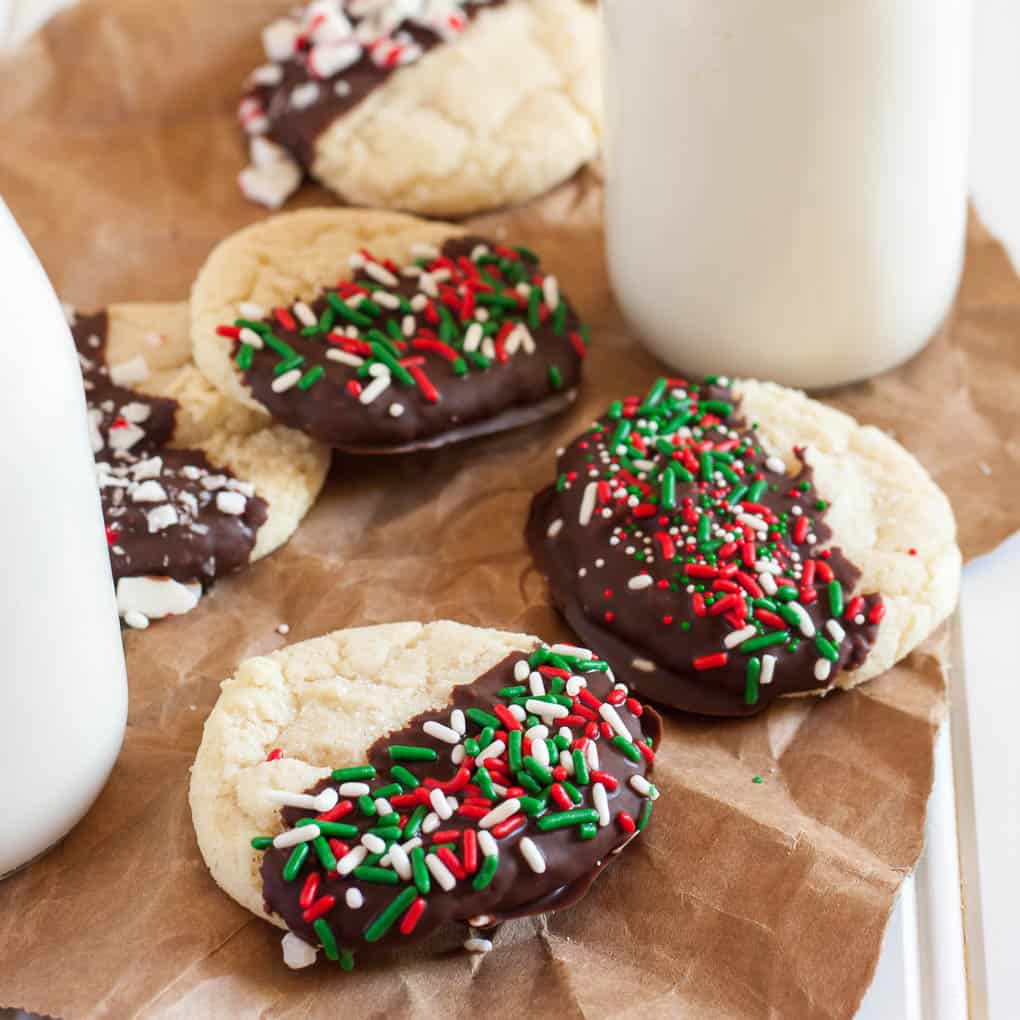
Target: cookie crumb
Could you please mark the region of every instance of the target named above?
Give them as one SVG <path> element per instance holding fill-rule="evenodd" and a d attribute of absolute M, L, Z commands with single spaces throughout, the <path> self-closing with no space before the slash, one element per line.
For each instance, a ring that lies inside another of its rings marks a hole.
<path fill-rule="evenodd" d="M 144 614 L 136 610 L 129 610 L 123 617 L 125 624 L 134 629 L 146 629 L 149 625 L 149 618 Z"/>
<path fill-rule="evenodd" d="M 982 474 L 986 476 L 991 476 L 993 472 L 990 465 L 983 461 L 978 461 L 978 467 Z"/>
<path fill-rule="evenodd" d="M 477 937 L 473 937 L 466 940 L 462 947 L 469 952 L 483 954 L 491 952 L 493 948 L 493 943 L 487 939 Z"/>

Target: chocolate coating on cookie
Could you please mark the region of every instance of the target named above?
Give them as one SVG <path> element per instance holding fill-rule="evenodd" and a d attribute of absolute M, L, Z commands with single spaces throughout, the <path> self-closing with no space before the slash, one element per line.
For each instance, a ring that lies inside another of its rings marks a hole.
<path fill-rule="evenodd" d="M 251 484 L 237 479 L 229 471 L 211 463 L 201 450 L 169 448 L 175 428 L 176 400 L 152 396 L 115 382 L 106 363 L 107 313 L 76 315 L 71 326 L 83 375 L 92 447 L 97 464 L 97 473 L 114 577 L 169 577 L 180 582 L 209 584 L 217 577 L 248 563 L 258 531 L 268 516 L 268 504 L 255 494 Z"/>
<path fill-rule="evenodd" d="M 554 277 L 543 272 L 536 255 L 525 249 L 492 244 L 479 237 L 454 238 L 405 267 L 376 260 L 366 251 L 353 256 L 354 276 L 308 302 L 278 309 L 259 321 L 240 319 L 220 327 L 220 334 L 235 338 L 234 357 L 254 398 L 277 420 L 333 446 L 355 452 L 397 450 L 437 444 L 530 421 L 565 407 L 580 379 L 586 331 Z"/>
<path fill-rule="evenodd" d="M 739 401 L 726 380 L 710 378 L 702 383 L 660 379 L 645 397 L 619 401 L 558 456 L 558 481 L 535 497 L 525 532 L 539 569 L 548 576 L 553 599 L 579 637 L 601 650 L 618 676 L 648 698 L 691 712 L 734 716 L 755 714 L 781 695 L 826 689 L 837 670 L 860 667 L 875 640 L 884 609 L 880 596 L 854 594 L 861 573 L 830 541 L 833 533 L 824 520 L 828 504 L 820 498 L 801 450 L 795 451 L 801 467 L 795 476 L 762 448 L 753 427 L 739 417 Z"/>
<path fill-rule="evenodd" d="M 501 6 L 507 0 L 469 0 L 441 20 L 423 20 L 427 4 L 419 4 L 418 21 L 397 10 L 411 11 L 414 5 L 385 2 L 366 15 L 357 13 L 358 3 L 341 4 L 345 18 L 320 18 L 319 28 L 294 33 L 291 48 L 266 54 L 275 60 L 254 73 L 241 105 L 241 118 L 251 134 L 264 136 L 286 149 L 307 172 L 313 167 L 316 139 L 341 116 L 347 114 L 402 66 L 412 63 L 449 39 L 454 39 L 483 9 Z M 316 18 L 303 13 L 300 23 L 310 25 Z M 391 19 L 397 21 L 388 32 L 384 29 Z"/>
<path fill-rule="evenodd" d="M 578 658 L 556 648 L 513 654 L 472 683 L 456 687 L 445 708 L 424 713 L 371 746 L 365 767 L 337 771 L 307 792 L 328 797 L 335 807 L 320 813 L 289 805 L 281 811 L 286 827 L 276 842 L 288 843 L 304 826 L 321 825 L 320 842 L 277 847 L 265 836 L 252 843 L 266 849 L 261 868 L 266 909 L 282 917 L 291 931 L 349 964 L 344 952 L 378 942 L 397 944 L 424 937 L 447 924 L 483 917 L 488 928 L 508 919 L 562 908 L 579 899 L 612 857 L 647 823 L 657 791 L 647 781 L 661 734 L 661 719 L 629 696 L 599 660 Z M 548 741 L 532 728 L 548 715 Z M 357 854 L 357 868 L 344 863 Z"/>

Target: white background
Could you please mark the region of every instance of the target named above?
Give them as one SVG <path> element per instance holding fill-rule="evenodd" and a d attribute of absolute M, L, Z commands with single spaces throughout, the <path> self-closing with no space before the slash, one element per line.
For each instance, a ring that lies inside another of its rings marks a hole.
<path fill-rule="evenodd" d="M 973 870 L 964 856 L 964 891 L 968 906 L 967 938 L 971 961 L 972 1003 L 988 1005 L 988 1015 L 996 1020 L 1020 1019 L 1020 964 L 1017 960 L 1020 902 L 1020 742 L 1015 738 L 1020 702 L 1020 664 L 1011 649 L 1020 615 L 1020 538 L 1017 534 L 994 553 L 970 564 L 964 574 L 963 614 L 970 776 L 956 776 L 973 790 L 973 817 L 968 803 L 960 813 L 961 842 L 977 845 Z M 988 228 L 1005 242 L 1016 266 L 1020 266 L 1020 0 L 978 0 L 976 103 L 972 147 L 972 189 L 975 206 Z M 15 45 L 52 11 L 72 4 L 75 0 L 0 0 L 0 52 Z M 903 1020 L 901 1005 L 890 1011 L 883 1003 L 896 998 L 887 982 L 895 979 L 884 964 L 865 1010 L 869 1017 Z M 902 910 L 898 912 L 887 939 L 887 959 L 898 953 Z M 1018 437 L 1020 433 L 1020 393 L 1017 397 Z M 961 731 L 954 725 L 954 740 L 961 741 Z"/>

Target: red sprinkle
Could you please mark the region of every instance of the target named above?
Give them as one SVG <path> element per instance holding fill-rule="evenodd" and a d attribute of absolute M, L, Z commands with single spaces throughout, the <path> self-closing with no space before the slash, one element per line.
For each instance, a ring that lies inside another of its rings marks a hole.
<path fill-rule="evenodd" d="M 463 830 L 462 848 L 463 868 L 467 874 L 472 874 L 476 872 L 478 867 L 478 858 L 477 837 L 476 830 L 472 828 Z"/>
<path fill-rule="evenodd" d="M 616 790 L 619 784 L 618 780 L 610 774 L 599 770 L 590 770 L 590 776 L 593 781 L 600 782 L 605 786 L 608 791 L 612 791 Z"/>
<path fill-rule="evenodd" d="M 627 834 L 633 833 L 636 829 L 636 824 L 631 816 L 625 812 L 620 812 L 617 816 L 617 822 L 621 830 Z"/>
<path fill-rule="evenodd" d="M 305 922 L 310 923 L 321 917 L 333 909 L 336 903 L 335 897 L 331 895 L 324 895 L 303 912 L 302 918 Z"/>
<path fill-rule="evenodd" d="M 283 752 L 281 748 L 277 747 L 270 750 L 265 759 L 268 762 L 277 760 L 283 757 Z"/>
<path fill-rule="evenodd" d="M 509 835 L 525 825 L 527 820 L 523 814 L 516 814 L 494 826 L 490 830 L 493 836 L 498 839 Z"/>
<path fill-rule="evenodd" d="M 466 878 L 466 873 L 460 861 L 457 857 L 448 847 L 440 846 L 436 851 L 436 855 L 447 867 L 458 881 Z"/>
<path fill-rule="evenodd" d="M 878 601 L 872 607 L 868 616 L 868 619 L 871 624 L 879 624 L 884 617 L 886 612 L 886 608 L 883 602 Z"/>
<path fill-rule="evenodd" d="M 280 307 L 274 310 L 274 315 L 281 326 L 288 331 L 292 331 L 296 330 L 296 324 L 294 319 L 287 309 Z"/>
<path fill-rule="evenodd" d="M 802 544 L 805 540 L 809 527 L 809 522 L 808 518 L 802 515 L 797 520 L 793 528 L 792 535 L 793 541 L 798 544 Z"/>
<path fill-rule="evenodd" d="M 299 904 L 303 909 L 307 909 L 314 901 L 317 895 L 321 880 L 320 875 L 317 871 L 313 871 L 307 877 L 302 887 L 299 897 Z"/>
<path fill-rule="evenodd" d="M 408 935 L 412 933 L 426 908 L 426 902 L 423 898 L 419 897 L 414 900 L 405 913 L 402 918 L 399 927 L 400 934 Z"/>
<path fill-rule="evenodd" d="M 335 821 L 350 813 L 354 808 L 354 803 L 349 800 L 342 800 L 331 809 L 316 816 L 318 820 L 327 821 Z"/>
<path fill-rule="evenodd" d="M 724 652 L 696 657 L 693 661 L 694 668 L 700 671 L 720 668 L 726 665 L 728 661 L 728 653 Z"/>

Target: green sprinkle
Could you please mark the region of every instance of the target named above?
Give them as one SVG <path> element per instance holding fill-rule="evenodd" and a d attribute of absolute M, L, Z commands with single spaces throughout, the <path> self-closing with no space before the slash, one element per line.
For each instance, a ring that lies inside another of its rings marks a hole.
<path fill-rule="evenodd" d="M 489 746 L 493 741 L 495 737 L 495 729 L 492 725 L 483 727 L 477 739 L 479 747 L 483 750 Z"/>
<path fill-rule="evenodd" d="M 699 545 L 703 545 L 709 541 L 711 525 L 711 520 L 708 514 L 703 513 L 699 515 L 696 530 L 696 539 Z"/>
<path fill-rule="evenodd" d="M 836 645 L 819 634 L 815 638 L 815 645 L 820 655 L 832 662 L 837 662 L 839 657 L 838 649 Z"/>
<path fill-rule="evenodd" d="M 452 363 L 452 369 L 455 375 L 460 376 L 467 374 L 468 368 L 466 361 L 462 358 L 459 358 Z"/>
<path fill-rule="evenodd" d="M 402 766 L 397 765 L 390 768 L 390 774 L 404 790 L 411 789 L 416 789 L 420 784 L 418 780 L 409 770 Z"/>
<path fill-rule="evenodd" d="M 389 842 L 395 841 L 401 838 L 403 834 L 399 825 L 385 825 L 372 827 L 367 831 Z M 396 816 L 398 820 L 400 816 Z"/>
<path fill-rule="evenodd" d="M 253 837 L 251 841 L 251 846 L 257 850 L 266 850 L 273 844 L 273 837 L 263 836 Z"/>
<path fill-rule="evenodd" d="M 797 590 L 791 586 L 783 586 L 778 588 L 774 596 L 776 598 L 784 602 L 788 602 L 796 598 L 798 594 Z"/>
<path fill-rule="evenodd" d="M 643 414 L 653 411 L 662 400 L 668 385 L 667 379 L 661 376 L 653 383 L 639 409 L 639 413 Z"/>
<path fill-rule="evenodd" d="M 777 611 L 783 620 L 795 628 L 800 627 L 801 618 L 799 614 L 795 611 L 789 603 L 777 605 Z"/>
<path fill-rule="evenodd" d="M 590 782 L 590 776 L 586 758 L 584 752 L 576 748 L 572 753 L 575 778 L 580 785 L 588 785 Z"/>
<path fill-rule="evenodd" d="M 632 762 L 640 762 L 642 756 L 632 742 L 620 735 L 615 735 L 610 742 L 610 743 L 620 751 Z"/>
<path fill-rule="evenodd" d="M 491 775 L 485 767 L 481 766 L 476 771 L 473 777 L 475 784 L 479 786 L 483 796 L 493 801 L 497 800 L 497 794 L 492 781 Z"/>
<path fill-rule="evenodd" d="M 502 688 L 498 691 L 498 696 L 504 699 L 518 697 L 527 694 L 528 688 L 523 685 L 515 685 Z"/>
<path fill-rule="evenodd" d="M 404 829 L 403 836 L 408 839 L 416 835 L 420 829 L 422 821 L 428 813 L 428 808 L 424 805 L 418 805 L 410 815 Z"/>
<path fill-rule="evenodd" d="M 653 802 L 651 799 L 647 799 L 637 824 L 638 831 L 643 831 L 647 825 L 652 812 Z"/>
<path fill-rule="evenodd" d="M 468 708 L 465 713 L 466 717 L 479 726 L 486 727 L 499 728 L 501 724 L 498 718 L 492 714 L 476 708 Z"/>
<path fill-rule="evenodd" d="M 571 799 L 575 804 L 579 804 L 584 799 L 579 789 L 572 783 L 566 780 L 564 780 L 561 785 Z"/>
<path fill-rule="evenodd" d="M 529 818 L 534 815 L 545 809 L 546 802 L 543 798 L 537 797 L 525 797 L 518 797 L 520 803 L 521 809 Z"/>
<path fill-rule="evenodd" d="M 362 814 L 373 818 L 377 813 L 373 797 L 369 795 L 362 795 L 357 798 L 358 807 Z"/>
<path fill-rule="evenodd" d="M 321 864 L 327 871 L 331 871 L 335 869 L 337 865 L 337 861 L 328 842 L 323 836 L 319 836 L 312 841 L 317 855 Z"/>
<path fill-rule="evenodd" d="M 299 390 L 306 391 L 317 382 L 325 375 L 325 368 L 320 365 L 316 365 L 311 368 L 301 377 L 296 385 Z"/>
<path fill-rule="evenodd" d="M 743 642 L 738 649 L 741 653 L 750 654 L 772 647 L 785 644 L 790 632 L 785 631 L 771 631 Z"/>
<path fill-rule="evenodd" d="M 838 580 L 832 580 L 827 587 L 827 592 L 831 615 L 837 619 L 843 614 L 844 608 L 844 599 L 842 585 Z"/>
<path fill-rule="evenodd" d="M 236 358 L 236 363 L 242 371 L 246 371 L 251 368 L 253 362 L 254 348 L 248 344 L 243 344 L 238 351 Z"/>
<path fill-rule="evenodd" d="M 477 351 L 467 352 L 466 357 L 477 367 L 484 370 L 490 367 L 492 363 L 492 359 Z"/>
<path fill-rule="evenodd" d="M 533 285 L 529 295 L 527 316 L 528 324 L 532 330 L 537 330 L 540 325 L 540 317 L 539 312 L 542 294 L 541 289 Z"/>
<path fill-rule="evenodd" d="M 271 332 L 271 328 L 267 323 L 246 319 L 240 318 L 235 320 L 235 326 L 239 328 L 248 328 L 260 336 L 264 337 Z"/>
<path fill-rule="evenodd" d="M 511 730 L 508 735 L 508 742 L 509 764 L 511 771 L 516 772 L 522 767 L 523 763 L 522 749 L 523 741 L 523 735 L 521 730 Z"/>
<path fill-rule="evenodd" d="M 553 781 L 553 776 L 550 770 L 539 762 L 532 756 L 528 755 L 523 758 L 523 764 L 524 768 L 533 778 L 544 786 L 550 785 Z"/>
<path fill-rule="evenodd" d="M 536 263 L 539 261 L 539 257 L 533 250 L 521 245 L 515 245 L 513 248 L 521 258 Z"/>
<path fill-rule="evenodd" d="M 754 482 L 749 489 L 747 497 L 749 502 L 757 503 L 767 487 L 767 482 L 763 479 Z M 731 503 L 736 502 L 731 499 Z"/>
<path fill-rule="evenodd" d="M 280 356 L 285 358 L 297 356 L 297 352 L 287 344 L 277 338 L 272 334 L 267 332 L 263 336 L 265 344 L 272 350 Z"/>
<path fill-rule="evenodd" d="M 585 822 L 580 825 L 579 830 L 579 834 L 581 839 L 586 841 L 595 838 L 597 831 L 597 827 L 595 823 L 591 822 Z"/>
<path fill-rule="evenodd" d="M 515 773 L 518 784 L 534 795 L 538 795 L 542 793 L 543 787 L 523 769 Z"/>
<path fill-rule="evenodd" d="M 310 847 L 307 841 L 296 845 L 291 853 L 283 870 L 283 877 L 285 881 L 290 882 L 295 880 L 310 852 Z"/>
<path fill-rule="evenodd" d="M 339 960 L 340 956 L 337 944 L 331 928 L 324 918 L 318 918 L 313 924 L 313 928 L 328 959 L 335 961 Z"/>
<path fill-rule="evenodd" d="M 554 365 L 550 365 L 548 371 L 548 377 L 550 388 L 555 391 L 562 389 L 563 384 L 562 375 L 559 368 Z"/>
<path fill-rule="evenodd" d="M 729 417 L 733 412 L 733 407 L 730 403 L 719 400 L 709 400 L 701 402 L 700 407 L 703 411 L 707 411 L 723 418 Z"/>
<path fill-rule="evenodd" d="M 676 507 L 676 474 L 671 470 L 664 470 L 661 475 L 660 506 L 665 509 L 671 510 Z"/>
<path fill-rule="evenodd" d="M 334 292 L 327 292 L 327 300 L 330 306 L 339 317 L 352 324 L 361 328 L 370 328 L 374 322 L 371 318 L 352 308 Z"/>
<path fill-rule="evenodd" d="M 467 754 L 473 757 L 477 755 L 481 748 L 478 741 L 473 738 L 466 738 L 463 743 L 466 754 Z"/>
<path fill-rule="evenodd" d="M 351 824 L 339 822 L 311 819 L 308 824 L 315 824 L 324 835 L 339 838 L 350 838 L 358 835 L 358 831 L 357 827 Z M 306 820 L 303 818 L 299 824 L 303 824 Z"/>
<path fill-rule="evenodd" d="M 399 916 L 403 914 L 417 897 L 417 890 L 409 887 L 399 894 L 388 907 L 383 910 L 372 923 L 365 932 L 364 937 L 367 942 L 375 942 L 383 937 Z"/>
<path fill-rule="evenodd" d="M 388 798 L 400 794 L 402 789 L 400 783 L 390 783 L 376 790 L 372 795 L 375 798 Z"/>
<path fill-rule="evenodd" d="M 748 492 L 747 486 L 739 486 L 732 490 L 726 498 L 728 504 L 732 507 L 736 506 L 743 501 Z"/>
<path fill-rule="evenodd" d="M 712 479 L 714 470 L 713 458 L 710 452 L 704 451 L 699 456 L 699 462 L 700 474 L 702 478 L 709 481 Z"/>
<path fill-rule="evenodd" d="M 405 745 L 391 745 L 388 750 L 391 760 L 398 761 L 435 761 L 438 757 L 437 751 L 429 748 Z"/>
<path fill-rule="evenodd" d="M 762 666 L 760 658 L 754 656 L 748 660 L 745 670 L 745 685 L 744 698 L 745 704 L 752 705 L 757 704 L 759 697 L 759 682 Z"/>
<path fill-rule="evenodd" d="M 353 952 L 347 949 L 344 949 L 340 951 L 339 964 L 342 970 L 349 972 L 353 970 L 355 965 L 355 960 Z"/>
<path fill-rule="evenodd" d="M 472 883 L 473 888 L 477 891 L 483 890 L 490 885 L 498 869 L 499 863 L 498 856 L 492 855 L 490 856 L 485 856 L 479 870 Z"/>
<path fill-rule="evenodd" d="M 612 420 L 620 420 L 623 413 L 623 403 L 619 400 L 614 400 L 610 405 L 608 412 L 608 417 Z"/>
<path fill-rule="evenodd" d="M 558 336 L 562 336 L 566 330 L 567 312 L 567 303 L 561 299 L 554 312 L 553 319 L 553 327 L 554 335 Z"/>
<path fill-rule="evenodd" d="M 304 362 L 304 357 L 295 353 L 292 357 L 286 358 L 280 361 L 274 366 L 273 371 L 274 376 L 280 376 L 296 368 L 299 368 Z"/>
<path fill-rule="evenodd" d="M 398 381 L 406 385 L 414 385 L 414 379 L 385 345 L 377 340 L 370 343 L 372 354 L 389 368 L 392 374 Z"/>
<path fill-rule="evenodd" d="M 337 769 L 332 772 L 332 779 L 337 782 L 357 782 L 369 780 L 376 777 L 376 769 L 370 765 L 352 767 Z"/>
<path fill-rule="evenodd" d="M 376 867 L 371 867 L 362 865 L 354 869 L 353 873 L 354 877 L 360 881 L 376 884 L 388 884 L 392 885 L 400 883 L 399 875 L 392 869 Z"/>

